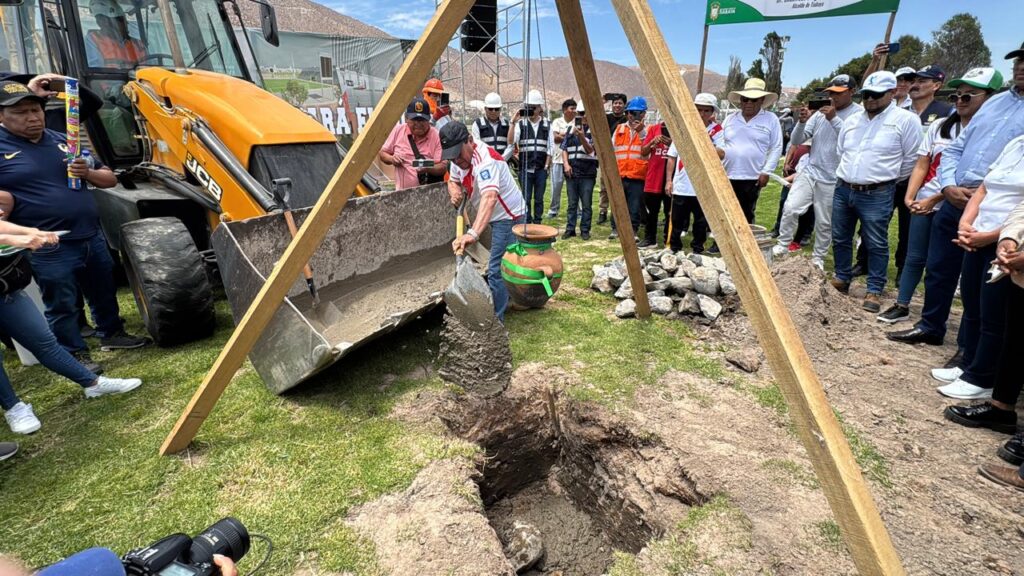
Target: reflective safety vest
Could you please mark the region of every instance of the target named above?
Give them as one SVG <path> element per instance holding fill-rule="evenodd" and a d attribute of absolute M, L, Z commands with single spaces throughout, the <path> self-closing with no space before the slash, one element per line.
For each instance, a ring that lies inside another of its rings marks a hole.
<path fill-rule="evenodd" d="M 93 43 L 103 60 L 102 67 L 125 68 L 133 68 L 146 57 L 146 50 L 138 40 L 131 38 L 122 41 L 100 33 L 94 30 L 88 33 L 89 38 Z"/>
<path fill-rule="evenodd" d="M 573 132 L 566 136 L 567 142 L 565 149 L 565 153 L 572 169 L 574 178 L 590 178 L 596 176 L 598 161 L 596 155 L 587 153 L 579 137 Z M 591 134 L 588 125 L 584 129 L 584 138 L 591 138 Z"/>
<path fill-rule="evenodd" d="M 547 159 L 549 134 L 550 127 L 548 121 L 542 117 L 535 132 L 532 124 L 527 120 L 520 120 L 518 133 L 519 159 L 521 169 L 525 169 L 533 171 L 545 169 Z"/>
<path fill-rule="evenodd" d="M 493 129 L 491 124 L 483 117 L 476 119 L 476 123 L 480 138 L 483 142 L 489 145 L 499 153 L 504 153 L 508 146 L 508 135 L 510 126 L 507 120 L 503 118 L 500 119 L 496 130 Z"/>
<path fill-rule="evenodd" d="M 648 162 L 648 157 L 642 154 L 642 143 L 646 134 L 646 127 L 639 133 L 634 132 L 628 124 L 624 123 L 617 126 L 613 136 L 613 141 L 619 173 L 622 178 L 645 180 Z"/>

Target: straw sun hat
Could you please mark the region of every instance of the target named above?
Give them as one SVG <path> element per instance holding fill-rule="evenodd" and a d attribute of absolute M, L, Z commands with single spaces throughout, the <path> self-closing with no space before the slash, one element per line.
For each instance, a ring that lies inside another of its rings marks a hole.
<path fill-rule="evenodd" d="M 728 96 L 729 101 L 734 105 L 738 107 L 740 104 L 740 98 L 744 97 L 753 99 L 764 98 L 763 107 L 766 108 L 772 106 L 778 99 L 778 95 L 765 91 L 766 85 L 764 80 L 756 78 L 751 78 L 745 81 L 743 90 L 730 92 Z"/>

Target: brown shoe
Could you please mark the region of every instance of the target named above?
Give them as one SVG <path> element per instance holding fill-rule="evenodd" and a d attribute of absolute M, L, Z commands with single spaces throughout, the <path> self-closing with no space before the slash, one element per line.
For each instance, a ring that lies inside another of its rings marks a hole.
<path fill-rule="evenodd" d="M 1021 478 L 1019 470 L 1011 467 L 995 465 L 984 465 L 978 467 L 978 472 L 984 477 L 1000 485 L 1012 488 L 1018 491 L 1024 492 L 1024 479 Z"/>
<path fill-rule="evenodd" d="M 831 285 L 838 291 L 844 294 L 848 294 L 849 292 L 850 283 L 842 281 L 837 278 L 832 278 L 830 281 Z"/>
<path fill-rule="evenodd" d="M 869 293 L 866 295 L 862 305 L 863 309 L 869 312 L 877 314 L 880 310 L 881 306 L 880 298 L 879 294 Z"/>

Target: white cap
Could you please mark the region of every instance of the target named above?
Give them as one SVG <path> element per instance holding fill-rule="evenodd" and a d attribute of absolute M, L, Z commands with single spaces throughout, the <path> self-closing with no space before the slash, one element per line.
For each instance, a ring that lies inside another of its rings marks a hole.
<path fill-rule="evenodd" d="M 708 93 L 700 93 L 695 96 L 694 101 L 694 105 L 708 106 L 713 107 L 717 112 L 719 108 L 717 98 L 714 94 Z"/>
<path fill-rule="evenodd" d="M 545 103 L 542 95 L 539 90 L 534 89 L 529 91 L 527 96 L 526 103 L 528 105 L 539 105 L 543 106 Z"/>
<path fill-rule="evenodd" d="M 877 71 L 868 76 L 859 92 L 864 92 L 883 93 L 896 88 L 897 84 L 896 76 L 893 72 L 887 71 Z"/>
<path fill-rule="evenodd" d="M 484 99 L 484 106 L 487 108 L 498 108 L 502 107 L 502 101 L 500 95 L 494 92 L 491 92 L 486 95 Z"/>
<path fill-rule="evenodd" d="M 585 109 L 584 104 L 582 98 L 580 98 L 577 102 L 577 106 L 576 108 L 577 112 L 585 112 Z"/>
<path fill-rule="evenodd" d="M 901 76 L 908 75 L 915 75 L 917 71 L 913 68 L 908 66 L 904 66 L 895 71 L 895 75 L 897 78 Z"/>

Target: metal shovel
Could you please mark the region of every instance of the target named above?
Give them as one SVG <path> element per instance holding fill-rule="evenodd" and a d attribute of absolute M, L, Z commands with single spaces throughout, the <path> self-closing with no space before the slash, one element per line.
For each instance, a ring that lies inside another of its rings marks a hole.
<path fill-rule="evenodd" d="M 487 282 L 483 279 L 471 260 L 460 250 L 456 255 L 456 275 L 445 291 L 443 297 L 449 312 L 470 329 L 476 331 L 483 331 L 492 327 L 497 321 L 494 311 L 493 298 Z M 460 238 L 464 233 L 464 212 L 466 197 L 459 206 L 456 223 L 456 238 Z"/>

